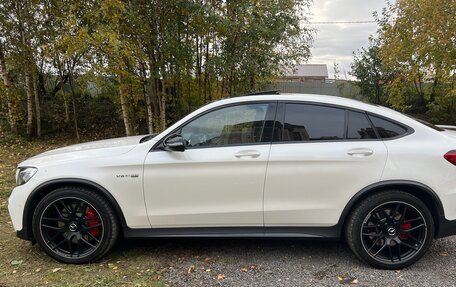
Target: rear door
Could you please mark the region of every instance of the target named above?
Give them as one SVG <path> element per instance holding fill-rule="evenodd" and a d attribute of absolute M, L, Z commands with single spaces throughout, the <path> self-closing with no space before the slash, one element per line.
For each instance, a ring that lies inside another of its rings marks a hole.
<path fill-rule="evenodd" d="M 373 128 L 370 121 L 364 112 L 344 109 L 340 107 L 290 102 L 280 104 L 277 112 L 278 116 L 274 132 L 274 139 L 271 149 L 267 172 L 264 200 L 265 226 L 331 226 L 337 223 L 344 207 L 355 193 L 372 183 L 380 180 L 387 156 L 387 149 Z"/>

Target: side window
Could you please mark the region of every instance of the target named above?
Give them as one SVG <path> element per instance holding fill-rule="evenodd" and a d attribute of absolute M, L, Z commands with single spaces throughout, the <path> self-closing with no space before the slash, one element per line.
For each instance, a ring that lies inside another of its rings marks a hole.
<path fill-rule="evenodd" d="M 337 108 L 313 105 L 301 104 L 286 104 L 285 111 L 284 128 L 283 130 L 282 141 L 301 141 L 324 140 L 338 140 L 344 138 L 345 118 L 345 110 Z"/>
<path fill-rule="evenodd" d="M 206 146 L 213 146 L 234 145 L 254 143 L 260 142 L 264 126 L 265 118 L 269 104 L 249 104 L 233 106 L 219 109 L 208 113 L 194 120 L 183 127 L 181 133 L 189 147 Z"/>
<path fill-rule="evenodd" d="M 377 137 L 373 128 L 366 115 L 367 114 L 352 111 L 348 111 L 348 116 L 347 135 L 347 139 L 376 139 Z"/>
<path fill-rule="evenodd" d="M 399 136 L 404 134 L 408 131 L 407 130 L 406 128 L 402 126 L 392 122 L 375 116 L 369 115 L 369 117 L 374 125 L 377 131 L 381 138 L 391 138 Z"/>

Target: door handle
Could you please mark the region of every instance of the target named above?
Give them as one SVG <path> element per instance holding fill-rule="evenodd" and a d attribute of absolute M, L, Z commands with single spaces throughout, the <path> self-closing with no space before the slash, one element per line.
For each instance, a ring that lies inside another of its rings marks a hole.
<path fill-rule="evenodd" d="M 245 150 L 243 151 L 237 152 L 234 156 L 241 159 L 251 159 L 259 157 L 262 154 L 258 151 L 254 150 Z"/>
<path fill-rule="evenodd" d="M 370 156 L 374 154 L 374 151 L 368 148 L 354 148 L 356 149 L 352 149 L 347 152 L 348 155 L 353 156 L 361 157 Z"/>

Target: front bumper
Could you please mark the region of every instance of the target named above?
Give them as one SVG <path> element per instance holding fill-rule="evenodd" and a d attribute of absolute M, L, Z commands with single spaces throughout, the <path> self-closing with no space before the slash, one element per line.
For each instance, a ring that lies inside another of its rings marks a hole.
<path fill-rule="evenodd" d="M 18 231 L 22 229 L 23 225 L 23 220 L 24 208 L 26 200 L 27 199 L 22 197 L 23 194 L 21 186 L 14 188 L 8 199 L 8 209 L 11 220 L 15 231 Z"/>

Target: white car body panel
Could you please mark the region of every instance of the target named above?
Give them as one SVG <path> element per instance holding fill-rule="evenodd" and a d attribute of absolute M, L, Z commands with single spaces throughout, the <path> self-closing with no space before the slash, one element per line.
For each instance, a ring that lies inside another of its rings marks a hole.
<path fill-rule="evenodd" d="M 347 99 L 320 95 L 283 94 L 241 97 L 218 101 L 203 107 L 185 117 L 149 141 L 139 144 L 140 137 L 121 138 L 71 146 L 43 153 L 20 163 L 19 167 L 34 166 L 39 170 L 29 182 L 15 188 L 9 199 L 9 209 L 15 230 L 20 231 L 23 227 L 24 206 L 30 194 L 40 185 L 53 180 L 72 178 L 91 181 L 101 186 L 109 192 L 121 208 L 128 228 L 135 229 L 159 227 L 271 226 L 332 226 L 338 223 L 339 218 L 348 201 L 359 191 L 370 184 L 387 180 L 406 180 L 418 182 L 430 187 L 441 200 L 446 220 L 456 220 L 456 167 L 442 158 L 445 153 L 456 148 L 456 138 L 453 133 L 436 131 L 406 116 L 392 110 Z M 384 116 L 413 128 L 413 133 L 401 138 L 389 140 L 285 144 L 234 146 L 226 148 L 215 148 L 189 149 L 182 153 L 165 151 L 149 152 L 153 147 L 181 125 L 200 113 L 226 104 L 256 101 L 277 101 L 314 102 L 358 109 Z M 346 151 L 355 148 L 370 148 L 375 152 L 367 158 L 347 156 Z M 257 150 L 261 155 L 253 159 L 238 159 L 232 155 L 243 150 Z"/>
<path fill-rule="evenodd" d="M 197 149 L 189 149 L 182 153 L 176 152 L 159 151 L 149 153 L 145 163 L 144 174 L 145 199 L 152 227 L 190 227 L 241 226 L 263 226 L 263 195 L 265 175 L 270 145 L 260 145 L 229 147 L 220 147 Z M 236 158 L 237 153 L 260 154 L 255 158 Z"/>
<path fill-rule="evenodd" d="M 387 157 L 386 147 L 382 141 L 352 141 L 348 142 L 329 142 L 285 143 L 273 145 L 271 151 L 266 178 L 266 183 L 264 203 L 265 226 L 331 226 L 337 223 L 344 208 L 353 196 L 353 190 L 358 191 L 369 185 L 380 181 Z M 365 149 L 373 151 L 373 155 L 367 156 L 360 154 L 349 155 L 348 152 L 357 149 L 361 150 Z"/>

